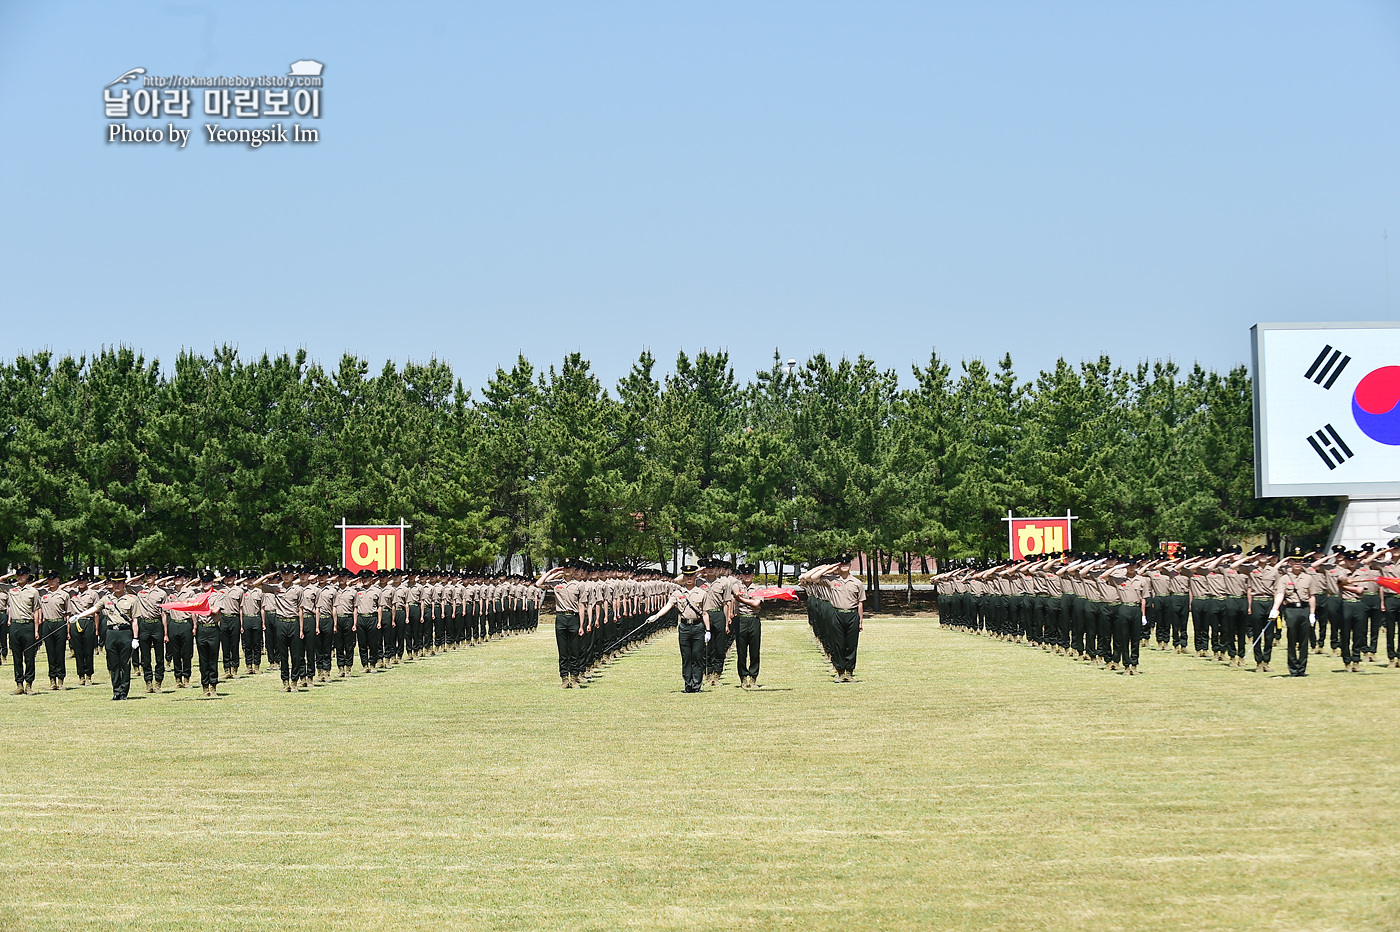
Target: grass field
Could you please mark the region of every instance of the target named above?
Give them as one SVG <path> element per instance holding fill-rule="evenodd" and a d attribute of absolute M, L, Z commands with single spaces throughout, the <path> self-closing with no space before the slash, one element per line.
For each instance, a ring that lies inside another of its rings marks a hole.
<path fill-rule="evenodd" d="M 768 622 L 761 689 L 682 694 L 674 631 L 622 658 L 586 690 L 558 690 L 551 633 L 518 637 L 287 696 L 269 675 L 227 683 L 219 700 L 199 701 L 197 689 L 113 704 L 100 657 L 97 686 L 0 701 L 0 871 L 0 930 L 147 929 L 944 929 L 1400 929 L 1400 671 L 1336 674 L 1341 662 L 1315 656 L 1305 680 L 1234 670 L 1199 659 L 1145 650 L 1140 679 L 1114 675 L 1028 648 L 939 629 L 931 619 L 877 619 L 866 624 L 857 684 L 834 686 L 801 620 Z"/>

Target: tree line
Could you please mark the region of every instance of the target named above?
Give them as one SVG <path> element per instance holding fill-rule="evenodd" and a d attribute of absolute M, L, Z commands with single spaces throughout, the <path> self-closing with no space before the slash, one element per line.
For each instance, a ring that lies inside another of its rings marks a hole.
<path fill-rule="evenodd" d="M 1008 355 L 993 367 L 975 358 L 954 366 L 934 353 L 905 380 L 867 358 L 813 357 L 790 369 L 775 355 L 772 366 L 740 383 L 725 351 L 681 352 L 666 375 L 646 351 L 610 390 L 577 352 L 540 370 L 522 356 L 474 393 L 441 360 L 371 368 L 351 354 L 325 368 L 304 352 L 246 359 L 226 345 L 208 356 L 183 351 L 169 369 L 124 346 L 76 358 L 37 352 L 0 365 L 0 544 L 7 560 L 49 567 L 333 563 L 340 557 L 336 523 L 409 523 L 411 565 L 482 568 L 523 557 L 527 570 L 566 558 L 673 565 L 682 553 L 744 554 L 752 560 L 796 562 L 845 548 L 889 556 L 989 557 L 1005 554 L 1005 514 L 1077 513 L 1076 548 L 1144 550 L 1167 538 L 1191 547 L 1227 544 L 1263 534 L 1277 545 L 1321 538 L 1335 512 L 1335 500 L 1253 498 L 1251 383 L 1243 365 L 1224 374 L 1165 361 L 1120 368 L 1105 357 L 1075 365 L 1063 361 L 1023 382 Z"/>

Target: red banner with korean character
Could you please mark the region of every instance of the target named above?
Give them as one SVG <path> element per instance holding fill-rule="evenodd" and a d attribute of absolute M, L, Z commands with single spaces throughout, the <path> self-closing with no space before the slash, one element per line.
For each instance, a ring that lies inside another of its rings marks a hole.
<path fill-rule="evenodd" d="M 1013 517 L 1010 511 L 1004 520 L 1008 523 L 1010 557 L 1014 560 L 1031 559 L 1072 549 L 1072 522 L 1077 517 L 1067 512 L 1064 516 L 1052 517 Z"/>
<path fill-rule="evenodd" d="M 342 566 L 354 572 L 365 570 L 404 570 L 404 534 L 406 525 L 384 526 L 350 526 L 342 524 Z"/>

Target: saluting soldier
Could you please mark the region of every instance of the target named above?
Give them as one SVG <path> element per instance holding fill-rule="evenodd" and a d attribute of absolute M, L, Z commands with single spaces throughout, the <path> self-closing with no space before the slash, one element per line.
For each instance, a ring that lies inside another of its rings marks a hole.
<path fill-rule="evenodd" d="M 1358 556 L 1358 570 L 1352 574 L 1354 581 L 1361 583 L 1363 589 L 1362 602 L 1365 607 L 1366 619 L 1364 658 L 1367 662 L 1375 662 L 1378 649 L 1379 635 L 1382 619 L 1380 587 L 1374 580 L 1380 577 L 1381 554 L 1375 553 L 1375 543 L 1368 542 L 1362 544 Z"/>
<path fill-rule="evenodd" d="M 8 608 L 10 621 L 10 652 L 13 658 L 16 686 L 13 695 L 32 694 L 41 621 L 40 592 L 33 584 L 33 574 L 26 569 L 16 573 L 16 585 L 9 592 Z"/>
<path fill-rule="evenodd" d="M 1139 560 L 1131 559 L 1122 567 L 1122 576 L 1116 578 L 1118 601 L 1115 615 L 1110 669 L 1117 669 L 1119 665 L 1127 675 L 1138 675 L 1139 653 L 1142 633 L 1146 626 L 1147 619 L 1146 612 L 1148 592 L 1150 588 L 1146 579 L 1138 574 Z"/>
<path fill-rule="evenodd" d="M 240 662 L 240 646 L 243 626 L 242 615 L 243 598 L 248 589 L 240 573 L 232 573 L 225 567 L 223 584 L 220 589 L 219 638 L 224 678 L 230 680 L 236 677 Z"/>
<path fill-rule="evenodd" d="M 830 654 L 835 671 L 835 681 L 839 683 L 853 683 L 858 651 L 859 635 L 863 628 L 863 605 L 865 597 L 865 583 L 851 572 L 852 555 L 843 553 L 834 563 L 816 567 L 808 572 L 811 576 L 822 580 L 828 585 L 829 601 L 832 612 Z"/>
<path fill-rule="evenodd" d="M 535 584 L 542 587 L 549 585 L 553 587 L 555 610 L 555 630 L 561 688 L 575 688 L 579 686 L 575 666 L 584 624 L 581 614 L 581 585 L 572 567 L 558 567 L 544 571 Z"/>
<path fill-rule="evenodd" d="M 1207 657 L 1210 651 L 1212 625 L 1218 613 L 1212 588 L 1208 582 L 1209 565 L 1214 565 L 1215 560 L 1203 556 L 1183 564 L 1183 572 L 1189 577 L 1189 599 L 1193 638 L 1192 644 L 1197 657 Z"/>
<path fill-rule="evenodd" d="M 194 620 L 189 613 L 161 608 L 165 623 L 168 655 L 178 688 L 188 688 L 191 679 L 194 653 Z M 194 600 L 204 591 L 193 577 L 181 570 L 174 575 L 170 584 L 175 593 L 168 601 L 184 603 Z"/>
<path fill-rule="evenodd" d="M 63 690 L 66 677 L 66 656 L 69 622 L 69 616 L 73 613 L 71 597 L 66 585 L 61 585 L 58 575 L 50 575 L 46 581 L 47 590 L 40 593 L 40 612 L 42 619 L 39 635 L 44 644 L 47 657 L 50 690 Z"/>
<path fill-rule="evenodd" d="M 425 587 L 426 611 L 431 613 L 431 623 L 428 627 L 429 642 L 428 646 L 430 655 L 436 655 L 446 647 L 446 632 L 443 616 L 443 581 L 440 573 L 435 573 L 431 578 L 431 583 Z"/>
<path fill-rule="evenodd" d="M 301 682 L 304 671 L 304 640 L 303 623 L 300 613 L 300 600 L 302 588 L 298 581 L 300 575 L 289 566 L 259 578 L 254 584 L 262 588 L 264 615 L 273 618 L 278 643 L 282 690 L 289 693 L 310 686 Z"/>
<path fill-rule="evenodd" d="M 308 667 L 314 667 L 315 678 L 322 682 L 330 682 L 332 659 L 335 653 L 336 633 L 335 605 L 344 571 L 336 572 L 328 570 L 319 576 L 319 586 L 315 608 L 315 649 L 314 662 L 308 659 Z"/>
<path fill-rule="evenodd" d="M 1387 661 L 1390 666 L 1400 668 L 1400 636 L 1397 636 L 1397 628 L 1400 624 L 1400 594 L 1383 587 L 1380 594 L 1383 619 L 1387 632 L 1386 649 Z M 1393 538 L 1388 543 L 1387 553 L 1391 560 L 1380 569 L 1381 577 L 1392 579 L 1400 578 L 1400 553 L 1400 538 Z"/>
<path fill-rule="evenodd" d="M 1329 553 L 1321 556 L 1308 567 L 1322 587 L 1318 594 L 1317 606 L 1318 624 L 1315 632 L 1314 653 L 1325 654 L 1328 648 L 1330 631 L 1330 644 L 1334 656 L 1340 655 L 1341 617 L 1342 607 L 1339 581 L 1344 574 L 1339 565 L 1342 554 L 1346 552 L 1346 546 L 1339 544 L 1332 547 Z"/>
<path fill-rule="evenodd" d="M 300 579 L 301 591 L 298 600 L 298 613 L 301 620 L 300 629 L 302 633 L 301 656 L 301 676 L 296 677 L 299 687 L 303 681 L 309 684 L 316 673 L 316 658 L 318 651 L 318 634 L 316 610 L 320 593 L 319 574 L 303 574 Z"/>
<path fill-rule="evenodd" d="M 5 582 L 17 574 L 13 571 L 0 576 L 0 665 L 5 662 L 9 654 L 9 632 L 8 595 L 14 583 Z"/>
<path fill-rule="evenodd" d="M 236 616 L 238 609 L 238 602 L 229 598 L 226 590 L 221 591 L 215 587 L 215 578 L 212 572 L 206 572 L 200 575 L 200 584 L 192 596 L 197 599 L 201 592 L 209 592 L 209 614 L 193 614 L 195 648 L 197 653 L 202 692 L 201 698 L 215 698 L 217 694 L 219 659 L 222 636 L 222 624 L 225 613 Z M 187 675 L 185 685 L 189 682 Z"/>
<path fill-rule="evenodd" d="M 1164 603 L 1166 618 L 1171 630 L 1171 643 L 1176 653 L 1184 654 L 1188 651 L 1187 624 L 1191 611 L 1190 576 L 1182 571 L 1179 562 L 1169 562 L 1167 571 L 1170 582 L 1170 593 Z"/>
<path fill-rule="evenodd" d="M 75 671 L 79 679 L 79 685 L 91 685 L 95 671 L 94 656 L 98 643 L 98 622 L 95 614 L 79 622 L 73 617 L 87 610 L 98 602 L 102 594 L 95 580 L 85 575 L 80 577 L 81 587 L 72 597 L 69 638 L 74 653 Z"/>
<path fill-rule="evenodd" d="M 158 604 L 167 600 L 167 591 L 160 586 L 154 569 L 149 569 L 141 578 L 134 594 L 137 601 L 135 616 L 139 646 L 139 662 L 147 693 L 157 693 L 163 686 L 168 638 L 164 615 Z"/>
<path fill-rule="evenodd" d="M 1231 666 L 1242 666 L 1248 643 L 1249 604 L 1247 596 L 1248 588 L 1247 570 L 1241 569 L 1247 558 L 1242 554 L 1223 562 L 1219 571 L 1223 597 L 1221 601 L 1222 640 L 1227 661 Z"/>
<path fill-rule="evenodd" d="M 1345 668 L 1348 672 L 1359 672 L 1360 664 L 1365 656 L 1368 610 L 1363 598 L 1369 587 L 1376 586 L 1372 572 L 1364 569 L 1360 563 L 1360 554 L 1353 552 L 1343 552 L 1340 562 L 1340 572 L 1337 576 L 1342 607 L 1341 650 Z"/>
<path fill-rule="evenodd" d="M 1094 661 L 1096 666 L 1101 664 L 1106 667 L 1112 662 L 1113 650 L 1113 630 L 1120 602 L 1116 580 L 1114 574 L 1121 571 L 1117 554 L 1110 554 L 1106 562 L 1096 575 L 1094 581 L 1094 595 L 1097 605 L 1097 616 Z"/>

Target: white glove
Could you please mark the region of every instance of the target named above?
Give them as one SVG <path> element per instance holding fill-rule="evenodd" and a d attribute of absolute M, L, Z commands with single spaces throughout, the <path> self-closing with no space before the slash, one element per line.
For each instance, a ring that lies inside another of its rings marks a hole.
<path fill-rule="evenodd" d="M 704 642 L 709 643 L 711 636 L 711 632 L 707 630 L 704 635 Z"/>
<path fill-rule="evenodd" d="M 1141 617 L 1141 623 L 1143 627 L 1148 627 L 1148 621 L 1147 617 L 1144 613 Z"/>
<path fill-rule="evenodd" d="M 1315 614 L 1310 614 L 1309 618 L 1312 625 L 1316 625 L 1317 619 Z"/>
<path fill-rule="evenodd" d="M 133 638 L 131 646 L 132 646 L 133 651 L 139 649 L 139 639 Z"/>

